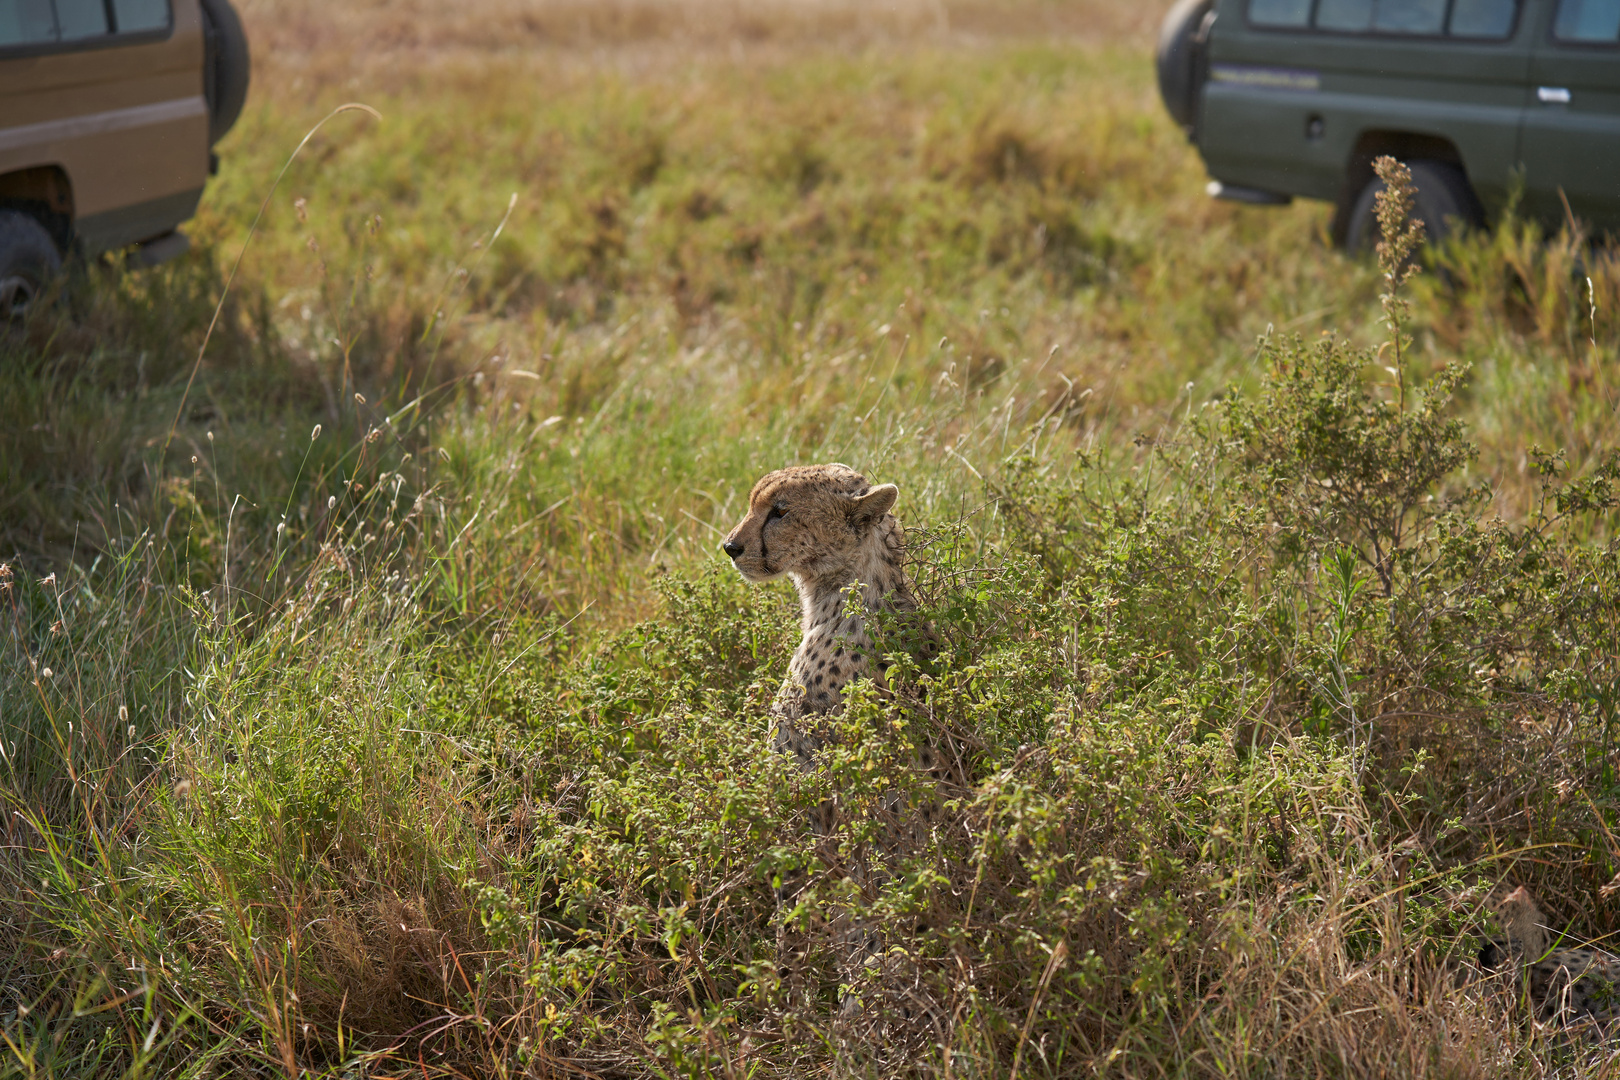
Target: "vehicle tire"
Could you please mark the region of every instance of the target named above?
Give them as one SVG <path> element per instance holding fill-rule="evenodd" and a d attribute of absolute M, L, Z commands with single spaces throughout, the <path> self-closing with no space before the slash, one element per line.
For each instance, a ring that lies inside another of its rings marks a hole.
<path fill-rule="evenodd" d="M 1418 160 L 1407 163 L 1416 192 L 1412 215 L 1425 223 L 1425 241 L 1442 241 L 1460 226 L 1464 230 L 1482 225 L 1485 217 L 1476 196 L 1462 169 L 1445 162 Z M 1362 189 L 1351 210 L 1345 235 L 1347 250 L 1356 253 L 1372 252 L 1379 240 L 1379 228 L 1375 211 L 1375 197 L 1386 188 L 1383 182 L 1375 177 Z"/>
<path fill-rule="evenodd" d="M 23 212 L 14 210 L 0 210 L 0 321 L 20 318 L 37 300 L 45 286 L 61 269 L 61 257 L 49 233 L 37 219 Z"/>
<path fill-rule="evenodd" d="M 250 78 L 251 61 L 247 39 L 240 18 L 228 0 L 200 0 L 205 34 L 204 91 L 210 114 L 210 146 L 218 142 L 234 125 L 245 104 Z"/>
<path fill-rule="evenodd" d="M 1172 118 L 1190 135 L 1194 134 L 1197 118 L 1198 96 L 1207 75 L 1207 21 L 1211 16 L 1214 0 L 1178 0 L 1166 16 L 1162 25 L 1156 53 L 1156 70 L 1161 97 Z"/>

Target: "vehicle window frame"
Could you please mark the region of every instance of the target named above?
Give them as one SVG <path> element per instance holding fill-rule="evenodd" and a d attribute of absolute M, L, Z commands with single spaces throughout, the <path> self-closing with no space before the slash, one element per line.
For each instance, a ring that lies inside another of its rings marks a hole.
<path fill-rule="evenodd" d="M 1547 26 L 1547 44 L 1560 49 L 1606 51 L 1613 51 L 1620 48 L 1620 35 L 1611 40 L 1601 41 L 1575 39 L 1559 37 L 1557 33 L 1557 18 L 1565 0 L 1558 0 L 1552 6 L 1552 11 Z"/>
<path fill-rule="evenodd" d="M 162 28 L 128 32 L 111 32 L 64 41 L 59 40 L 0 46 L 0 62 L 13 59 L 31 58 L 126 47 L 169 40 L 175 32 L 175 0 L 165 0 L 168 16 L 167 26 Z"/>
<path fill-rule="evenodd" d="M 1514 41 L 1522 28 L 1527 0 L 1514 0 L 1514 17 L 1509 29 L 1504 35 L 1488 37 L 1451 34 L 1447 28 L 1437 34 L 1429 33 L 1422 34 L 1394 32 L 1385 30 L 1343 30 L 1318 28 L 1315 22 L 1321 0 L 1311 0 L 1306 24 L 1302 26 L 1286 26 L 1253 22 L 1249 17 L 1254 0 L 1242 0 L 1244 24 L 1249 30 L 1265 33 L 1320 35 L 1337 39 L 1376 39 L 1382 41 L 1447 42 L 1478 45 L 1505 44 Z M 1455 0 L 1448 0 L 1441 26 L 1448 28 L 1454 11 Z M 1564 42 L 1559 38 L 1560 44 L 1589 45 L 1594 43 Z M 1598 48 L 1610 47 L 1608 43 L 1595 43 Z"/>

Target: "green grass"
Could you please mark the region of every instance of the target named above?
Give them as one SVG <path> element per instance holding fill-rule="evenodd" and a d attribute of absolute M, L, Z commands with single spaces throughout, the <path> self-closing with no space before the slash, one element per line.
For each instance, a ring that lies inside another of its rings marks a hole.
<path fill-rule="evenodd" d="M 495 58 L 428 65 L 318 132 L 274 194 L 192 383 L 203 335 L 254 214 L 294 145 L 353 91 L 278 71 L 221 150 L 225 165 L 194 226 L 198 255 L 140 276 L 92 267 L 0 347 L 0 540 L 13 555 L 0 588 L 0 734 L 7 780 L 0 974 L 5 1075 L 801 1075 L 805 1072 L 979 1075 L 1601 1075 L 1603 1046 L 1532 1027 L 1506 983 L 1463 980 L 1493 883 L 1527 881 L 1560 927 L 1587 939 L 1615 933 L 1615 723 L 1614 366 L 1620 279 L 1611 256 L 1513 223 L 1440 254 L 1445 271 L 1413 282 L 1400 404 L 1376 269 L 1327 248 L 1325 207 L 1249 210 L 1207 201 L 1197 158 L 1158 110 L 1142 55 L 1115 47 L 1000 43 L 592 68 Z M 746 589 L 716 551 L 757 476 L 787 463 L 825 459 L 897 484 L 942 657 L 902 661 L 899 696 L 853 691 L 825 770 L 802 776 L 769 751 L 766 713 L 797 631 L 787 588 Z M 858 814 L 798 914 L 834 919 L 852 903 L 904 956 L 912 997 L 879 978 L 858 989 L 889 1026 L 881 1039 L 839 1027 L 831 932 L 818 929 L 816 997 L 796 1008 L 776 986 L 774 877 L 811 858 L 803 814 L 834 790 L 859 807 L 915 787 L 905 748 L 947 736 L 968 750 L 976 786 L 881 894 L 852 899 L 837 860 L 860 850 Z"/>

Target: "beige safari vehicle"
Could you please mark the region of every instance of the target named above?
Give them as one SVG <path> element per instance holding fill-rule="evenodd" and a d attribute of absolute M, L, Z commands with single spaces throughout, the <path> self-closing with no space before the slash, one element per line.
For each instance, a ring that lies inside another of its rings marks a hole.
<path fill-rule="evenodd" d="M 0 0 L 0 320 L 22 313 L 68 254 L 87 256 L 128 249 L 132 263 L 148 266 L 184 252 L 190 243 L 177 227 L 194 214 L 205 183 L 218 164 L 210 148 L 233 126 L 246 97 L 250 58 L 241 22 L 227 0 Z"/>

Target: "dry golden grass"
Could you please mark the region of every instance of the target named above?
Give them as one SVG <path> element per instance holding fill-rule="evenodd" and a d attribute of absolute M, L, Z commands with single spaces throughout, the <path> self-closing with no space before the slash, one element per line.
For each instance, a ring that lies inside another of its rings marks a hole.
<path fill-rule="evenodd" d="M 796 53 L 815 48 L 953 42 L 988 39 L 1064 37 L 1094 43 L 1147 45 L 1167 5 L 1161 2 L 1134 5 L 1105 0 L 480 0 L 451 7 L 414 0 L 330 4 L 314 0 L 242 0 L 239 6 L 248 25 L 260 67 L 303 66 L 314 56 L 340 56 L 357 65 L 404 53 L 434 59 L 457 53 L 539 51 L 558 61 L 557 50 L 567 50 L 570 58 L 601 59 L 601 51 L 654 45 L 676 48 L 681 55 L 763 49 Z"/>

